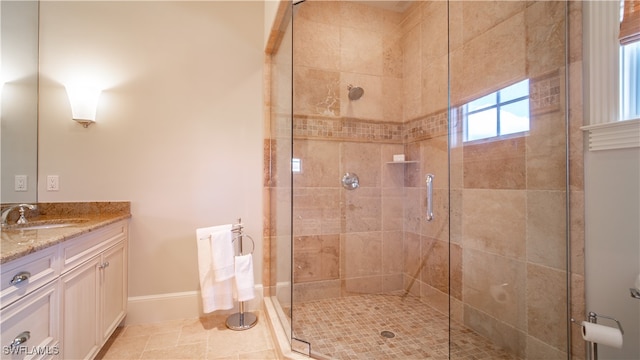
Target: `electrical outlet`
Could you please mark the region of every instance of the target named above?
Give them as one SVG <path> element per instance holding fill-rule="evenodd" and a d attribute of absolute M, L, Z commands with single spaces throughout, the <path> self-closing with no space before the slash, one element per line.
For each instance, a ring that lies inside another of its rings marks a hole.
<path fill-rule="evenodd" d="M 15 175 L 15 188 L 14 188 L 16 192 L 24 192 L 28 191 L 28 188 L 27 175 Z"/>
<path fill-rule="evenodd" d="M 47 177 L 47 191 L 58 191 L 59 189 L 59 179 L 58 175 L 50 175 L 48 176 Z"/>

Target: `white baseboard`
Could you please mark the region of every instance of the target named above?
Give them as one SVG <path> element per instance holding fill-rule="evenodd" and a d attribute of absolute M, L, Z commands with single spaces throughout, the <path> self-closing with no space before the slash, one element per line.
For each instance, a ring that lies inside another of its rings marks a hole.
<path fill-rule="evenodd" d="M 131 325 L 160 322 L 164 321 L 195 318 L 202 316 L 202 305 L 200 291 L 183 292 L 171 293 L 143 296 L 129 297 L 127 313 L 125 320 L 125 325 Z M 245 311 L 256 311 L 262 309 L 263 295 L 263 289 L 262 285 L 256 285 L 255 290 L 256 297 L 253 300 L 245 302 Z M 238 311 L 237 304 L 234 309 L 217 311 L 214 314 L 231 314 Z"/>

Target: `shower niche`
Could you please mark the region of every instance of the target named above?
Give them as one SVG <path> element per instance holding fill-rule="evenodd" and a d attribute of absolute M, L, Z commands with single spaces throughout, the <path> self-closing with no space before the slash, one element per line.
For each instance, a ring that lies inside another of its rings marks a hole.
<path fill-rule="evenodd" d="M 294 342 L 309 344 L 311 357 L 332 359 L 435 358 L 465 359 L 465 354 L 490 358 L 566 358 L 570 355 L 566 216 L 567 210 L 566 53 L 567 2 L 464 2 L 426 1 L 385 2 L 309 0 L 292 5 L 282 41 L 271 62 L 270 216 L 270 295 L 282 315 L 280 321 Z M 514 122 L 527 123 L 528 129 L 479 139 L 468 137 L 470 129 L 508 128 Z M 493 101 L 489 95 L 527 79 L 526 94 L 511 98 L 506 92 Z M 356 190 L 343 187 L 344 173 L 358 174 Z M 305 171 L 290 173 L 291 157 L 302 160 Z M 407 160 L 392 161 L 394 154 L 405 154 Z M 425 181 L 426 174 L 434 174 L 430 189 Z M 517 100 L 528 108 L 516 108 Z"/>

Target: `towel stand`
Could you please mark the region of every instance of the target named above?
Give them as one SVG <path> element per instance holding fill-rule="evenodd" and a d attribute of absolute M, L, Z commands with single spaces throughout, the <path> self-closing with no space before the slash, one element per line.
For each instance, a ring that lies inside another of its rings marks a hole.
<path fill-rule="evenodd" d="M 250 329 L 257 324 L 257 316 L 252 313 L 245 313 L 244 305 L 244 301 L 239 301 L 239 312 L 229 316 L 226 321 L 226 325 L 229 329 L 238 331 Z M 248 235 L 243 234 L 243 226 L 240 217 L 237 224 L 233 226 L 232 231 L 233 233 L 237 234 L 232 241 L 238 240 L 238 244 L 237 246 L 238 250 L 237 255 L 243 255 L 243 238 L 245 237 L 251 240 L 252 245 L 251 254 L 255 249 L 255 241 Z"/>

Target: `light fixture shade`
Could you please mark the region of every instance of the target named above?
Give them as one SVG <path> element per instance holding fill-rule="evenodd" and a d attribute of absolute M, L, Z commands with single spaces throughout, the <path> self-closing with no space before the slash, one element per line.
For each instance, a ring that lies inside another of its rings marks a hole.
<path fill-rule="evenodd" d="M 95 122 L 98 102 L 101 93 L 101 89 L 88 86 L 66 86 L 67 94 L 69 98 L 72 110 L 72 118 L 77 121 L 84 124 L 82 121 Z"/>

